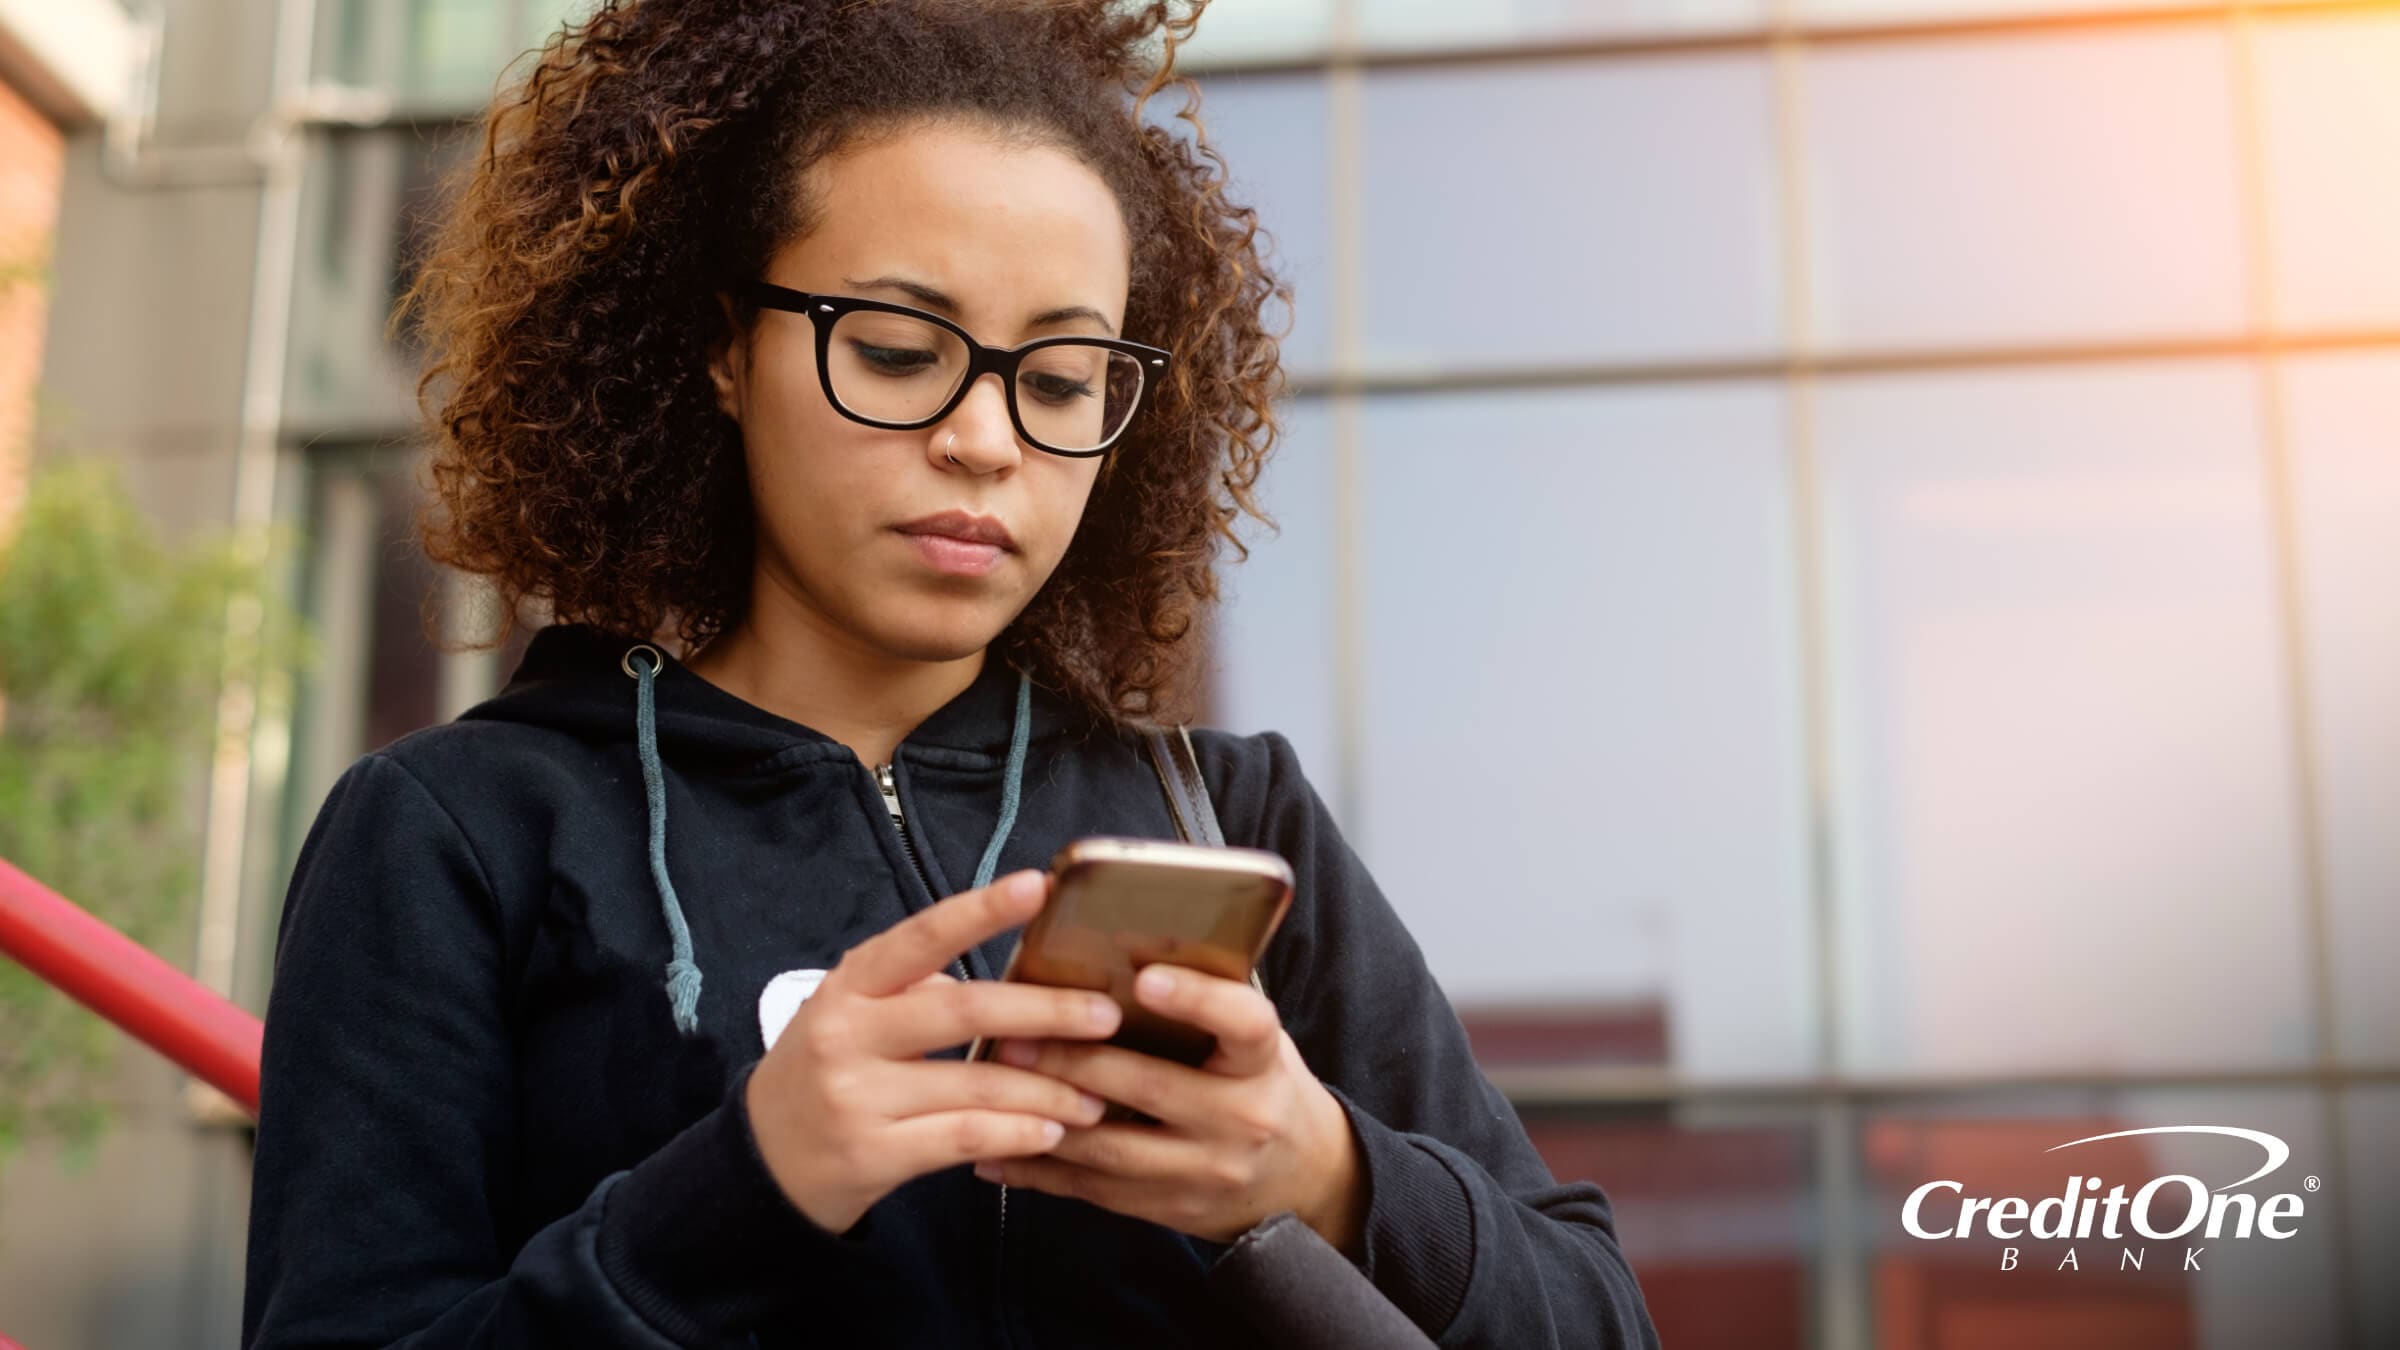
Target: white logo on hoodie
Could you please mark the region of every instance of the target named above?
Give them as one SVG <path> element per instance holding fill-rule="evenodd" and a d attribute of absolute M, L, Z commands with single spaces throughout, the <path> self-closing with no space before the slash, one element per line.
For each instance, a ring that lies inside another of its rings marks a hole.
<path fill-rule="evenodd" d="M 771 1048 L 802 1005 L 816 990 L 829 972 L 821 969 L 800 969 L 782 972 L 771 979 L 762 990 L 759 1002 L 760 1027 L 764 1046 Z"/>

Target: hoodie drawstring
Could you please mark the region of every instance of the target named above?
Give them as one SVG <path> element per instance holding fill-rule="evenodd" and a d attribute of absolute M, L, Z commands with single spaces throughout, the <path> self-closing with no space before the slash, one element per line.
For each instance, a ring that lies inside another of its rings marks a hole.
<path fill-rule="evenodd" d="M 637 680 L 637 751 L 643 775 L 648 816 L 648 862 L 673 947 L 665 981 L 675 1025 L 682 1035 L 697 1032 L 697 1003 L 703 976 L 694 958 L 691 934 L 665 861 L 666 806 L 662 767 L 656 740 L 654 683 L 664 656 L 644 643 L 628 650 L 621 664 Z M 977 868 L 973 886 L 979 888 L 990 884 L 1002 849 L 1017 817 L 1029 735 L 1031 690 L 1029 675 L 1020 669 L 1010 746 L 1006 764 L 999 817 Z M 649 660 L 636 660 L 636 654 L 647 652 Z"/>
<path fill-rule="evenodd" d="M 662 658 L 654 649 L 636 648 L 626 654 L 626 662 L 637 674 L 637 749 L 644 780 L 648 815 L 648 861 L 672 943 L 672 957 L 667 966 L 666 985 L 676 1028 L 688 1036 L 697 1030 L 696 1005 L 703 977 L 695 961 L 689 928 L 667 870 L 665 858 L 666 804 L 662 770 L 656 742 L 653 683 Z M 650 661 L 635 660 L 635 652 L 650 651 Z"/>
<path fill-rule="evenodd" d="M 1030 680 L 1027 674 L 1020 669 L 1010 745 L 1003 782 L 1001 806 L 993 834 L 988 841 L 971 885 L 975 888 L 987 886 L 993 878 L 1002 847 L 1015 822 L 1021 796 L 1021 783 L 1029 735 Z"/>

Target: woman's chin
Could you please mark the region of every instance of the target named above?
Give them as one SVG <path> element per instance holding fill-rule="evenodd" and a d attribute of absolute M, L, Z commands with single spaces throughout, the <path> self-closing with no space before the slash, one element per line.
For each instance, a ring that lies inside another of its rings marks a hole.
<path fill-rule="evenodd" d="M 905 659 L 933 662 L 959 660 L 984 649 L 1007 625 L 1016 612 L 987 598 L 909 596 L 881 607 L 872 617 L 872 632 L 878 646 Z"/>

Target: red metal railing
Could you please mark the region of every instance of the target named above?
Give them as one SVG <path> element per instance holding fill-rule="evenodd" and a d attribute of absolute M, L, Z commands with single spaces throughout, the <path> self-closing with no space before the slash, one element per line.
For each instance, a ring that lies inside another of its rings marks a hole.
<path fill-rule="evenodd" d="M 263 1023 L 6 861 L 0 859 L 0 951 L 220 1091 L 255 1116 L 258 1108 Z M 25 1350 L 17 1342 L 0 1332 L 0 1350 Z"/>
<path fill-rule="evenodd" d="M 7 862 L 0 859 L 0 954 L 5 954 L 226 1095 L 255 1116 L 258 1107 L 262 1022 Z"/>

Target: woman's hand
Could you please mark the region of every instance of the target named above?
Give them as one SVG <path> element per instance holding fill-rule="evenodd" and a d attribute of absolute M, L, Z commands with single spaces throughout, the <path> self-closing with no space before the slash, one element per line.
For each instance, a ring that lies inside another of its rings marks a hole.
<path fill-rule="evenodd" d="M 762 1155 L 780 1188 L 805 1215 L 831 1233 L 847 1231 L 880 1197 L 918 1175 L 965 1162 L 1038 1153 L 1060 1140 L 1067 1126 L 1096 1123 L 1105 1105 L 1056 1078 L 1003 1064 L 925 1059 L 926 1054 L 983 1037 L 1105 1038 L 1116 1031 L 1122 1013 L 1107 995 L 1021 983 L 954 980 L 943 971 L 956 955 L 1035 916 L 1047 891 L 1044 873 L 1027 869 L 941 901 L 851 949 L 825 978 L 750 1075 L 744 1101 Z"/>
<path fill-rule="evenodd" d="M 988 1162 L 975 1170 L 987 1180 L 1075 1198 L 1213 1241 L 1228 1242 L 1280 1210 L 1289 1209 L 1354 1261 L 1362 1259 L 1365 1178 L 1346 1112 L 1308 1068 L 1268 999 L 1251 985 L 1159 962 L 1146 967 L 1135 985 L 1136 997 L 1152 1009 L 1214 1033 L 1218 1047 L 1204 1066 L 1194 1068 L 1115 1046 L 1048 1040 L 1010 1040 L 999 1046 L 999 1058 L 1149 1114 L 1159 1124 L 1093 1124 L 1071 1129 L 1043 1156 Z"/>

